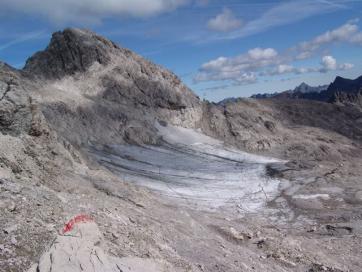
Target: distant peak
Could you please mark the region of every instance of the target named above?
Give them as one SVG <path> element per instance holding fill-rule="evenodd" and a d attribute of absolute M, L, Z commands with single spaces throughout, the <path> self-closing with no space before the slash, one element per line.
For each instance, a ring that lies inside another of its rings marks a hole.
<path fill-rule="evenodd" d="M 353 80 L 352 79 L 348 79 L 338 76 L 337 76 L 334 81 L 329 87 L 328 89 L 330 93 L 341 92 L 350 93 L 354 93 L 359 91 L 362 87 L 362 77 L 357 78 Z"/>
<path fill-rule="evenodd" d="M 339 83 L 349 81 L 353 81 L 350 79 L 344 78 L 340 76 L 336 76 L 336 77 L 333 83 Z"/>
<path fill-rule="evenodd" d="M 308 85 L 307 83 L 303 82 L 300 85 L 295 88 L 292 92 L 297 93 L 302 93 L 302 94 L 314 92 L 318 92 L 318 93 L 328 88 L 328 86 L 327 85 L 317 86 L 316 87 Z"/>
<path fill-rule="evenodd" d="M 88 29 L 74 28 L 67 28 L 62 31 L 60 31 L 53 33 L 51 42 L 49 43 L 52 43 L 54 38 L 58 36 L 62 36 L 66 37 L 70 40 L 79 41 L 77 42 L 84 43 L 91 43 L 87 45 L 91 45 L 92 43 L 104 46 L 104 47 L 109 49 L 118 48 L 116 44 L 109 40 Z"/>
<path fill-rule="evenodd" d="M 51 79 L 54 78 L 60 78 L 66 75 L 70 75 L 78 72 L 82 72 L 88 69 L 96 61 L 102 64 L 106 64 L 110 62 L 112 52 L 119 50 L 118 46 L 109 40 L 87 29 L 67 28 L 64 30 L 53 33 L 50 43 L 45 50 L 37 53 L 27 60 L 24 71 L 31 75 L 43 77 Z"/>
<path fill-rule="evenodd" d="M 358 77 L 354 79 L 350 79 L 341 77 L 342 76 L 337 76 L 334 81 L 334 83 L 345 82 L 353 83 L 354 81 L 354 83 L 361 82 L 362 80 L 362 76 Z"/>

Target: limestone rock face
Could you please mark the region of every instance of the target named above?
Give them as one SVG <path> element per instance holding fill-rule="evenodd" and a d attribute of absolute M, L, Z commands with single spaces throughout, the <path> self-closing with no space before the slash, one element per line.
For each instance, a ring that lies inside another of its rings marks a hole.
<path fill-rule="evenodd" d="M 127 49 L 121 48 L 113 42 L 102 37 L 88 30 L 84 30 L 72 28 L 68 28 L 61 32 L 54 33 L 48 47 L 43 51 L 37 53 L 28 59 L 23 71 L 29 77 L 39 77 L 44 80 L 48 80 L 60 79 L 66 76 L 72 76 L 80 72 L 85 72 L 95 63 L 102 65 L 104 69 L 108 69 L 109 73 L 103 74 L 99 79 L 104 90 L 104 98 L 111 101 L 120 102 L 126 99 L 145 105 L 173 109 L 180 109 L 195 105 L 199 102 L 197 97 L 172 73 L 146 60 Z"/>
<path fill-rule="evenodd" d="M 48 47 L 43 51 L 37 53 L 29 59 L 26 63 L 24 70 L 32 75 L 48 79 L 58 79 L 66 75 L 71 75 L 77 72 L 84 72 L 96 61 L 102 64 L 107 64 L 110 60 L 109 52 L 118 49 L 118 46 L 111 42 L 87 30 L 73 29 L 66 29 L 62 32 L 58 32 L 54 33 Z"/>
<path fill-rule="evenodd" d="M 16 72 L 8 66 L 4 64 L 2 69 L 0 71 L 0 131 L 4 134 L 15 135 L 15 136 L 25 132 L 26 133 L 30 131 L 31 126 L 32 116 L 30 98 L 22 86 Z"/>
<path fill-rule="evenodd" d="M 66 271 L 73 272 L 81 272 L 83 271 L 96 272 L 100 271 L 105 272 L 118 272 L 120 271 L 135 272 L 147 271 L 152 272 L 165 272 L 173 270 L 164 264 L 151 259 L 131 258 L 118 258 L 107 255 L 107 253 L 104 249 L 104 238 L 95 222 L 81 222 L 76 224 L 72 233 L 60 234 L 54 242 L 48 251 L 43 254 L 38 263 L 34 264 L 27 272 Z"/>
<path fill-rule="evenodd" d="M 112 42 L 88 30 L 74 29 L 65 29 L 64 31 L 54 33 L 48 47 L 43 51 L 37 53 L 28 60 L 25 67 L 20 73 L 38 85 L 28 90 L 41 106 L 42 111 L 49 123 L 57 133 L 77 145 L 86 144 L 90 141 L 100 143 L 110 143 L 126 141 L 136 143 L 155 143 L 157 140 L 152 126 L 156 120 L 164 120 L 173 124 L 188 127 L 195 127 L 201 118 L 201 101 L 175 74 L 143 58 L 127 49 L 119 47 Z"/>
<path fill-rule="evenodd" d="M 66 142 L 60 141 L 55 131 L 50 129 L 49 124 L 44 116 L 40 105 L 32 98 L 31 93 L 35 86 L 17 70 L 4 63 L 0 63 L 0 169 L 0 175 L 3 177 L 12 178 L 16 175 L 21 174 L 26 175 L 31 178 L 41 178 L 46 176 L 48 178 L 54 174 L 54 164 L 61 163 L 68 166 L 72 164 L 72 160 L 68 151 L 63 144 Z"/>

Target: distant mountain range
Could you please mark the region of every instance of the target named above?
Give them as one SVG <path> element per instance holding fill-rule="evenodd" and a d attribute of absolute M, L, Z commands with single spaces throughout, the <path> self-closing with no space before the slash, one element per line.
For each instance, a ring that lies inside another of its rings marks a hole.
<path fill-rule="evenodd" d="M 362 106 L 362 76 L 359 77 L 353 80 L 344 78 L 337 76 L 335 80 L 329 85 L 318 86 L 316 87 L 310 86 L 304 82 L 298 86 L 293 90 L 289 90 L 282 92 L 260 94 L 256 94 L 250 97 L 252 98 L 259 99 L 265 99 L 269 98 L 278 99 L 305 99 L 314 100 L 332 103 L 353 104 L 357 105 Z"/>
<path fill-rule="evenodd" d="M 324 85 L 318 86 L 317 87 L 311 86 L 304 82 L 292 90 L 287 90 L 287 91 L 271 93 L 257 94 L 256 94 L 250 97 L 259 99 L 266 98 L 274 98 L 272 97 L 279 98 L 301 98 L 307 94 L 312 93 L 319 93 L 323 91 L 328 89 L 328 85 Z"/>

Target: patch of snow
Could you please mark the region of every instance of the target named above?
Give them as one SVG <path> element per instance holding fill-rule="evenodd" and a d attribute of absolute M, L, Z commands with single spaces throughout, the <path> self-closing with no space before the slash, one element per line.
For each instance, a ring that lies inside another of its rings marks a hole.
<path fill-rule="evenodd" d="M 278 194 L 280 181 L 269 177 L 266 173 L 266 164 L 271 163 L 283 163 L 279 160 L 250 154 L 236 150 L 225 148 L 221 142 L 194 130 L 170 126 L 166 127 L 158 126 L 158 130 L 164 141 L 161 146 L 147 146 L 113 145 L 101 150 L 94 149 L 93 152 L 100 163 L 119 175 L 123 180 L 147 187 L 159 194 L 172 199 L 174 203 L 182 203 L 192 207 L 204 209 L 214 209 L 222 207 L 236 207 L 245 212 L 254 212 L 264 207 L 267 201 L 274 199 Z"/>
<path fill-rule="evenodd" d="M 294 195 L 293 198 L 302 199 L 312 199 L 319 198 L 326 199 L 326 200 L 330 198 L 331 197 L 327 194 L 320 194 L 308 195 L 304 195 L 300 194 L 298 195 Z"/>
<path fill-rule="evenodd" d="M 223 142 L 215 139 L 211 137 L 205 135 L 195 130 L 187 128 L 171 126 L 172 125 L 162 126 L 156 123 L 156 127 L 158 130 L 159 134 L 164 140 L 170 144 L 185 146 L 189 146 L 193 149 L 197 151 L 207 153 L 211 155 L 215 155 L 233 160 L 242 162 L 263 163 L 279 163 L 286 162 L 279 159 L 256 155 L 245 152 L 224 146 Z"/>

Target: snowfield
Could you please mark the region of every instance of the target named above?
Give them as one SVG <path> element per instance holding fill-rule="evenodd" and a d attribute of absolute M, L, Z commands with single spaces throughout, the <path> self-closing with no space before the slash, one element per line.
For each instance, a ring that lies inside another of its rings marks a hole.
<path fill-rule="evenodd" d="M 156 125 L 163 143 L 159 146 L 112 145 L 93 151 L 99 162 L 120 176 L 126 181 L 147 187 L 161 195 L 176 200 L 181 204 L 185 204 L 194 208 L 207 209 L 213 209 L 223 207 L 236 207 L 245 212 L 255 212 L 278 195 L 279 180 L 271 178 L 266 175 L 266 166 L 270 163 L 282 163 L 284 162 L 273 158 L 254 155 L 225 147 L 223 143 L 194 130 L 178 127 Z"/>

